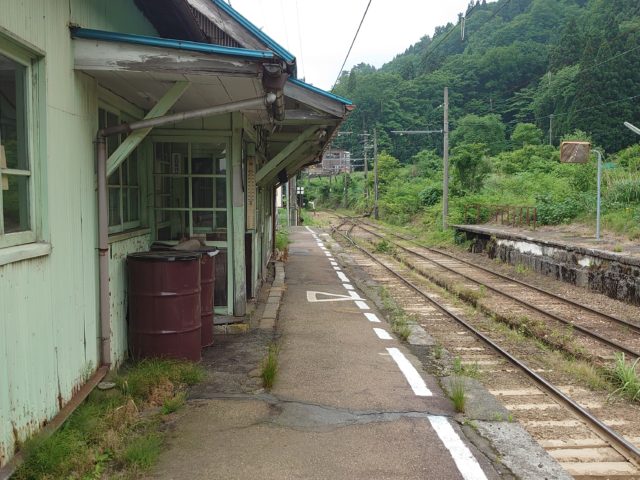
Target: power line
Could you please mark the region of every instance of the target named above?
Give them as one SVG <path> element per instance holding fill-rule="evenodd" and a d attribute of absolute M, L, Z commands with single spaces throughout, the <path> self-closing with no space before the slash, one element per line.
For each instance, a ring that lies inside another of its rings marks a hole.
<path fill-rule="evenodd" d="M 360 30 L 368 11 L 371 4 L 372 0 L 369 0 L 357 30 L 352 41 L 346 56 L 337 76 L 332 88 L 333 89 L 337 83 L 343 70 L 344 66 L 345 66 L 353 46 L 356 40 Z"/>

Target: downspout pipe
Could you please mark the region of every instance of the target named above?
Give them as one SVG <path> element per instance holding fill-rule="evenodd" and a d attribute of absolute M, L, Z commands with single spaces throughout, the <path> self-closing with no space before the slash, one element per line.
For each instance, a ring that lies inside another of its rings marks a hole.
<path fill-rule="evenodd" d="M 96 137 L 97 153 L 98 209 L 98 244 L 99 266 L 99 309 L 101 344 L 101 365 L 110 366 L 112 362 L 111 351 L 110 306 L 109 289 L 109 267 L 107 169 L 108 161 L 106 143 L 106 137 L 118 134 L 131 132 L 137 130 L 162 126 L 167 124 L 196 118 L 200 118 L 243 110 L 268 107 L 276 101 L 276 94 L 268 92 L 265 96 L 186 112 L 176 113 L 107 128 L 99 130 Z"/>

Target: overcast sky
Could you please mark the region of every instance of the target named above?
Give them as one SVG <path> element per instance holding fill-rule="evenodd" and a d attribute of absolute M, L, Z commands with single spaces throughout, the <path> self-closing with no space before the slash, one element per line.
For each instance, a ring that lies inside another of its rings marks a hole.
<path fill-rule="evenodd" d="M 327 90 L 332 87 L 369 0 L 232 0 L 230 5 L 298 58 L 298 76 L 319 87 Z M 372 0 L 368 13 L 345 67 L 347 71 L 354 65 L 363 62 L 379 67 L 416 42 L 424 35 L 432 35 L 436 26 L 457 21 L 457 14 L 466 10 L 469 0 Z"/>

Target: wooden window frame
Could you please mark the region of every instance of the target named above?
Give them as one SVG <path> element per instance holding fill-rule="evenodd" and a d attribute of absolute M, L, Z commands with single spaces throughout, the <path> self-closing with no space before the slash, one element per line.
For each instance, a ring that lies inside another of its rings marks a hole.
<path fill-rule="evenodd" d="M 4 249 L 33 243 L 44 240 L 45 209 L 43 205 L 43 200 L 46 196 L 43 190 L 44 165 L 41 159 L 44 129 L 45 108 L 44 97 L 44 61 L 42 52 L 37 52 L 22 44 L 17 40 L 0 35 L 0 54 L 7 58 L 24 67 L 24 83 L 22 96 L 24 100 L 24 127 L 26 135 L 25 145 L 26 153 L 26 168 L 16 169 L 5 168 L 0 170 L 0 186 L 4 177 L 19 176 L 28 177 L 27 193 L 29 229 L 20 232 L 4 233 L 3 191 L 0 187 L 0 249 Z"/>

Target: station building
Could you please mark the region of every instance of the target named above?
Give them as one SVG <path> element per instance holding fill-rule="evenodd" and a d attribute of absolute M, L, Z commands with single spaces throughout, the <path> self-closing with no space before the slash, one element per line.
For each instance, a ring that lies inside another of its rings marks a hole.
<path fill-rule="evenodd" d="M 275 189 L 304 167 L 318 161 L 333 134 L 352 108 L 350 101 L 323 91 L 296 78 L 296 58 L 222 0 L 0 0 L 0 331 L 0 468 L 12 458 L 16 445 L 40 429 L 111 368 L 118 366 L 127 356 L 127 306 L 126 255 L 147 250 L 154 241 L 176 242 L 193 237 L 221 250 L 225 292 L 216 306 L 217 314 L 241 316 L 263 280 L 274 245 Z"/>

